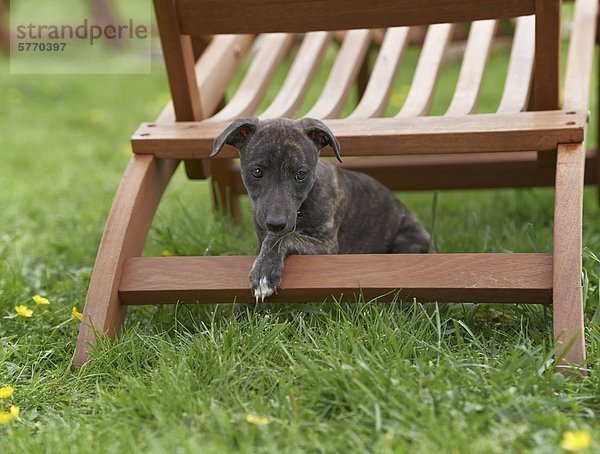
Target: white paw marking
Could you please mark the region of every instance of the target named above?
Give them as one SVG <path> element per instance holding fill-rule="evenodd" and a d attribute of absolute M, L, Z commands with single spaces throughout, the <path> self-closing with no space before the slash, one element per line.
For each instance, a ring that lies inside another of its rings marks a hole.
<path fill-rule="evenodd" d="M 267 277 L 262 277 L 259 281 L 259 286 L 254 290 L 254 294 L 257 304 L 260 296 L 263 303 L 265 298 L 273 294 L 276 291 L 268 285 Z"/>

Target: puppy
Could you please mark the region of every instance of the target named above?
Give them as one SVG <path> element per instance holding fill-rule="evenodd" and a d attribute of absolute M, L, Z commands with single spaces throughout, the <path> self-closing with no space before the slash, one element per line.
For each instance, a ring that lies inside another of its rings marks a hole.
<path fill-rule="evenodd" d="M 249 274 L 250 285 L 257 302 L 273 294 L 280 285 L 283 273 L 285 256 L 295 254 L 394 253 L 425 253 L 430 251 L 430 236 L 413 214 L 385 187 L 374 179 L 364 174 L 343 169 L 319 158 L 319 151 L 329 144 L 340 162 L 340 145 L 330 130 L 320 121 L 309 118 L 294 121 L 283 118 L 264 120 L 247 118 L 236 120 L 219 135 L 214 142 L 211 156 L 216 156 L 226 143 L 233 146 L 240 151 L 241 175 L 253 205 L 255 227 L 259 240 L 258 255 Z"/>

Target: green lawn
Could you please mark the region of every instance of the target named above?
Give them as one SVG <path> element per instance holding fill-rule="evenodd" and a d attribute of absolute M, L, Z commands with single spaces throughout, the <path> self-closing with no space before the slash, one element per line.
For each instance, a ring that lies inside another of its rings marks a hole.
<path fill-rule="evenodd" d="M 272 307 L 236 322 L 229 306 L 136 307 L 129 311 L 124 333 L 115 343 L 103 342 L 79 374 L 69 370 L 79 322 L 70 315 L 73 307 L 81 311 L 97 247 L 113 196 L 129 156 L 128 138 L 140 122 L 153 119 L 169 97 L 164 71 L 158 63 L 150 76 L 8 76 L 8 60 L 0 59 L 0 316 L 0 386 L 14 386 L 13 397 L 0 402 L 2 412 L 12 403 L 21 407 L 20 418 L 0 427 L 0 452 L 277 452 L 281 451 L 468 452 L 557 452 L 565 430 L 585 430 L 595 438 L 589 451 L 600 451 L 600 381 L 599 266 L 590 253 L 600 254 L 600 215 L 595 188 L 586 189 L 584 219 L 586 323 L 590 374 L 579 381 L 554 372 L 550 311 L 539 306 L 494 306 L 359 302 L 353 305 L 313 304 Z M 399 196 L 430 228 L 434 209 L 436 242 L 440 251 L 499 252 L 551 251 L 553 193 L 546 189 L 439 192 L 437 203 L 432 192 L 404 193 Z M 147 255 L 174 254 L 252 254 L 256 242 L 247 201 L 241 227 L 212 215 L 208 182 L 188 182 L 180 168 L 162 203 L 145 251 Z M 482 110 L 493 110 L 506 65 L 506 54 L 495 53 L 483 92 Z M 433 112 L 442 113 L 459 70 L 456 63 L 445 70 Z M 412 72 L 402 70 L 393 104 L 401 105 Z M 32 318 L 16 317 L 14 306 L 22 304 L 33 310 Z M 38 306 L 30 299 L 37 293 L 50 299 L 50 306 Z M 411 49 L 409 62 L 418 55 Z"/>

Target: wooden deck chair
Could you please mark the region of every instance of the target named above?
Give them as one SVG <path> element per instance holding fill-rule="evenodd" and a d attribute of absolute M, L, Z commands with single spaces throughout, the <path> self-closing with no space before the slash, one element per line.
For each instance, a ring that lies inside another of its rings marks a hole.
<path fill-rule="evenodd" d="M 590 75 L 595 41 L 597 0 L 577 0 L 571 29 L 562 104 L 559 89 L 560 1 L 550 0 L 374 0 L 367 3 L 357 0 L 296 1 L 276 0 L 239 0 L 231 3 L 202 0 L 154 0 L 173 103 L 154 122 L 142 124 L 132 137 L 134 154 L 119 187 L 99 249 L 91 280 L 74 359 L 74 368 L 85 362 L 96 332 L 115 336 L 122 325 L 125 306 L 143 304 L 253 302 L 247 278 L 254 257 L 140 257 L 146 236 L 164 190 L 179 162 L 184 160 L 189 177 L 212 178 L 218 199 L 227 200 L 235 211 L 237 197 L 244 192 L 232 147 L 223 149 L 217 159 L 208 160 L 213 140 L 234 118 L 255 113 L 277 69 L 290 54 L 298 33 L 305 33 L 278 94 L 260 117 L 295 116 L 332 36 L 331 30 L 347 30 L 320 97 L 306 115 L 323 119 L 338 138 L 345 157 L 368 157 L 347 160 L 346 167 L 368 172 L 394 190 L 555 185 L 554 254 L 477 254 L 292 256 L 286 259 L 285 275 L 279 293 L 268 300 L 274 302 L 322 301 L 333 296 L 351 302 L 360 290 L 367 299 L 398 290 L 400 297 L 424 301 L 550 303 L 554 309 L 554 334 L 569 363 L 581 364 L 585 359 L 581 274 L 582 199 Z M 474 114 L 486 62 L 500 17 L 517 19 L 504 91 L 496 114 Z M 426 116 L 454 24 L 472 21 L 455 92 L 445 116 Z M 380 118 L 388 104 L 396 71 L 401 63 L 411 26 L 429 25 L 411 87 L 402 109 L 392 118 Z M 388 27 L 358 105 L 346 119 L 337 118 L 364 61 L 375 28 Z M 252 59 L 239 88 L 227 104 L 222 105 L 223 93 L 245 56 Z M 216 35 L 195 62 L 192 37 Z M 551 167 L 538 167 L 537 152 Z M 330 269 L 345 269 L 344 273 L 331 273 Z"/>

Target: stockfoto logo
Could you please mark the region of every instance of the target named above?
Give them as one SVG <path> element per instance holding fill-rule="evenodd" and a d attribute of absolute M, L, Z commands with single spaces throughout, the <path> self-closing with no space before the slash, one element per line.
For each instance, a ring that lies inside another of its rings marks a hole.
<path fill-rule="evenodd" d="M 16 29 L 17 31 L 17 39 L 21 40 L 25 39 L 40 40 L 38 39 L 59 40 L 66 40 L 79 39 L 88 40 L 90 45 L 93 45 L 95 40 L 104 39 L 110 40 L 119 39 L 146 39 L 149 35 L 147 25 L 135 25 L 133 19 L 129 19 L 128 24 L 108 25 L 102 26 L 88 23 L 88 19 L 84 19 L 82 24 L 77 26 L 67 25 L 46 25 L 38 24 L 18 25 Z"/>
<path fill-rule="evenodd" d="M 102 4 L 113 9 L 109 13 L 91 7 L 97 3 L 65 0 L 51 4 L 40 0 L 36 6 L 30 2 L 15 2 L 10 9 L 11 38 L 10 47 L 10 73 L 15 74 L 148 74 L 151 70 L 152 44 L 151 11 L 149 0 L 128 0 L 128 2 L 107 2 Z"/>

